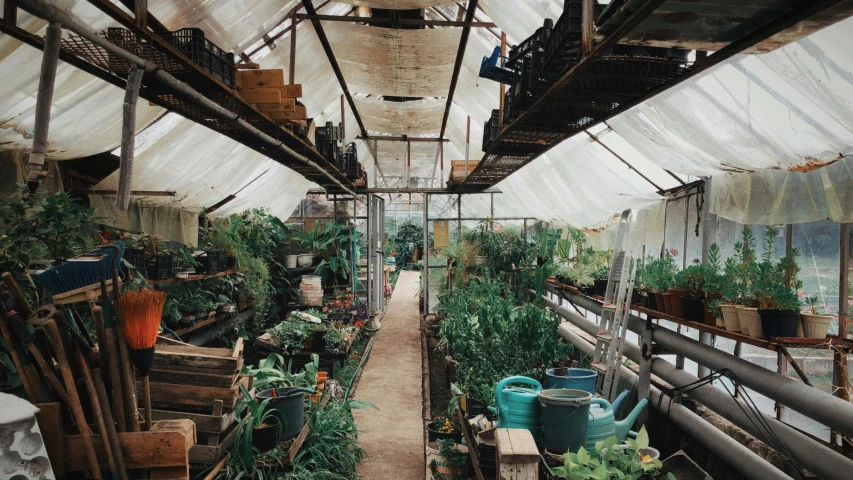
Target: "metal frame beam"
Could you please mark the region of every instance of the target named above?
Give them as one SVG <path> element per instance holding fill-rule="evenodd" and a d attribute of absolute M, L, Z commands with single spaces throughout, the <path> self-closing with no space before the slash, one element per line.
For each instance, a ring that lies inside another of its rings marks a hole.
<path fill-rule="evenodd" d="M 371 25 L 379 25 L 395 27 L 402 25 L 422 26 L 433 27 L 464 27 L 468 26 L 466 22 L 413 19 L 397 18 L 365 17 L 355 17 L 331 15 L 317 15 L 318 19 L 322 21 L 342 22 L 351 23 L 361 23 Z M 492 22 L 472 22 L 470 28 L 497 28 L 497 25 Z M 297 14 L 297 18 L 302 19 L 311 19 L 310 15 L 301 14 Z"/>
<path fill-rule="evenodd" d="M 444 138 L 409 137 L 405 135 L 399 136 L 390 136 L 375 135 L 371 136 L 358 136 L 357 139 L 362 140 L 387 141 L 407 142 L 418 143 L 437 143 L 442 142 L 447 143 L 451 140 Z"/>
<path fill-rule="evenodd" d="M 478 4 L 478 0 L 469 0 L 465 18 L 465 25 L 461 33 L 460 41 L 455 62 L 445 109 L 439 135 L 440 138 L 444 138 L 450 111 L 453 103 L 453 99 L 466 49 L 471 30 Z"/>
<path fill-rule="evenodd" d="M 305 0 L 303 4 L 314 27 L 318 37 L 346 98 L 350 106 L 363 137 L 369 137 L 367 131 L 359 114 L 342 72 L 334 54 L 329 41 L 324 31 L 320 20 L 311 0 Z"/>

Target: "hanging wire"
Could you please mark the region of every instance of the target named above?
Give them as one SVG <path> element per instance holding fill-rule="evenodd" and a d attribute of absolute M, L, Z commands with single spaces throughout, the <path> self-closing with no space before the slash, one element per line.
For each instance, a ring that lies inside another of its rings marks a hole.
<path fill-rule="evenodd" d="M 670 410 L 674 399 L 706 385 L 712 385 L 715 380 L 727 378 L 736 389 L 740 386 L 740 394 L 742 402 L 735 396 L 735 391 L 731 390 L 726 382 L 719 381 L 723 388 L 731 397 L 753 426 L 765 440 L 767 444 L 777 451 L 792 471 L 795 479 L 803 480 L 802 468 L 794 459 L 786 444 L 782 442 L 749 394 L 747 390 L 734 373 L 727 369 L 724 369 L 685 385 L 669 389 L 663 389 L 658 399 L 658 411 L 661 411 L 665 395 L 671 397 L 666 410 L 667 430 L 670 424 L 669 419 Z"/>

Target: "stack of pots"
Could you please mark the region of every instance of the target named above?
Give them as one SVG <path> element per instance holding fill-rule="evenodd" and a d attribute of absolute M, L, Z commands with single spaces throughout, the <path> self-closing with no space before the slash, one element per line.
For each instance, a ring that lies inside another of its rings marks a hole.
<path fill-rule="evenodd" d="M 303 275 L 298 295 L 299 299 L 299 304 L 305 306 L 312 306 L 321 307 L 323 304 L 323 294 L 321 277 L 313 275 Z"/>

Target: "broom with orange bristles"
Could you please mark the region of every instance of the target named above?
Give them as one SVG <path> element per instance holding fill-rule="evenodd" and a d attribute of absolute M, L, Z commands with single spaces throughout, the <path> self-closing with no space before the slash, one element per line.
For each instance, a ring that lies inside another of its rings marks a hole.
<path fill-rule="evenodd" d="M 151 402 L 149 379 L 149 373 L 153 365 L 155 347 L 166 297 L 164 292 L 152 290 L 138 290 L 124 293 L 117 303 L 117 308 L 121 321 L 121 326 L 128 345 L 131 349 L 130 356 L 134 364 L 141 374 L 143 383 L 143 395 L 146 420 L 146 430 L 150 429 L 152 423 Z"/>

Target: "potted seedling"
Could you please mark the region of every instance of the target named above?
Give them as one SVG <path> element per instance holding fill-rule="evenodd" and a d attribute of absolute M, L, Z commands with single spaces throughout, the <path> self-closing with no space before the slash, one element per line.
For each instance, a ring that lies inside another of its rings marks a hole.
<path fill-rule="evenodd" d="M 428 435 L 428 442 L 435 442 L 441 440 L 449 440 L 457 443 L 461 441 L 462 435 L 461 428 L 455 423 L 448 418 L 434 421 L 427 425 Z"/>
<path fill-rule="evenodd" d="M 751 229 L 746 226 L 742 232 L 742 239 L 734 245 L 735 253 L 734 258 L 736 265 L 736 273 L 734 278 L 738 284 L 739 292 L 739 303 L 737 307 L 738 319 L 741 333 L 758 338 L 763 337 L 760 317 L 758 313 L 758 302 L 756 296 L 756 283 L 758 272 L 758 264 L 755 252 L 756 239 Z"/>
<path fill-rule="evenodd" d="M 805 338 L 818 338 L 822 339 L 826 337 L 833 318 L 833 316 L 824 314 L 823 306 L 819 305 L 817 297 L 807 297 L 803 305 L 803 309 L 800 315 L 802 326 L 802 333 Z"/>
<path fill-rule="evenodd" d="M 174 274 L 175 278 L 185 279 L 196 273 L 196 268 L 200 265 L 193 255 L 192 251 L 183 247 L 179 247 L 174 254 Z"/>
<path fill-rule="evenodd" d="M 773 244 L 776 234 L 776 230 L 769 226 L 765 232 L 765 251 L 762 257 L 762 261 L 758 266 L 756 280 L 753 286 L 754 296 L 758 303 L 761 328 L 763 337 L 768 340 L 774 337 L 796 337 L 800 315 L 800 303 L 796 292 L 802 288 L 802 282 L 797 279 L 799 269 L 796 259 L 799 253 L 796 249 L 789 249 L 784 257 L 777 262 L 772 260 Z"/>

